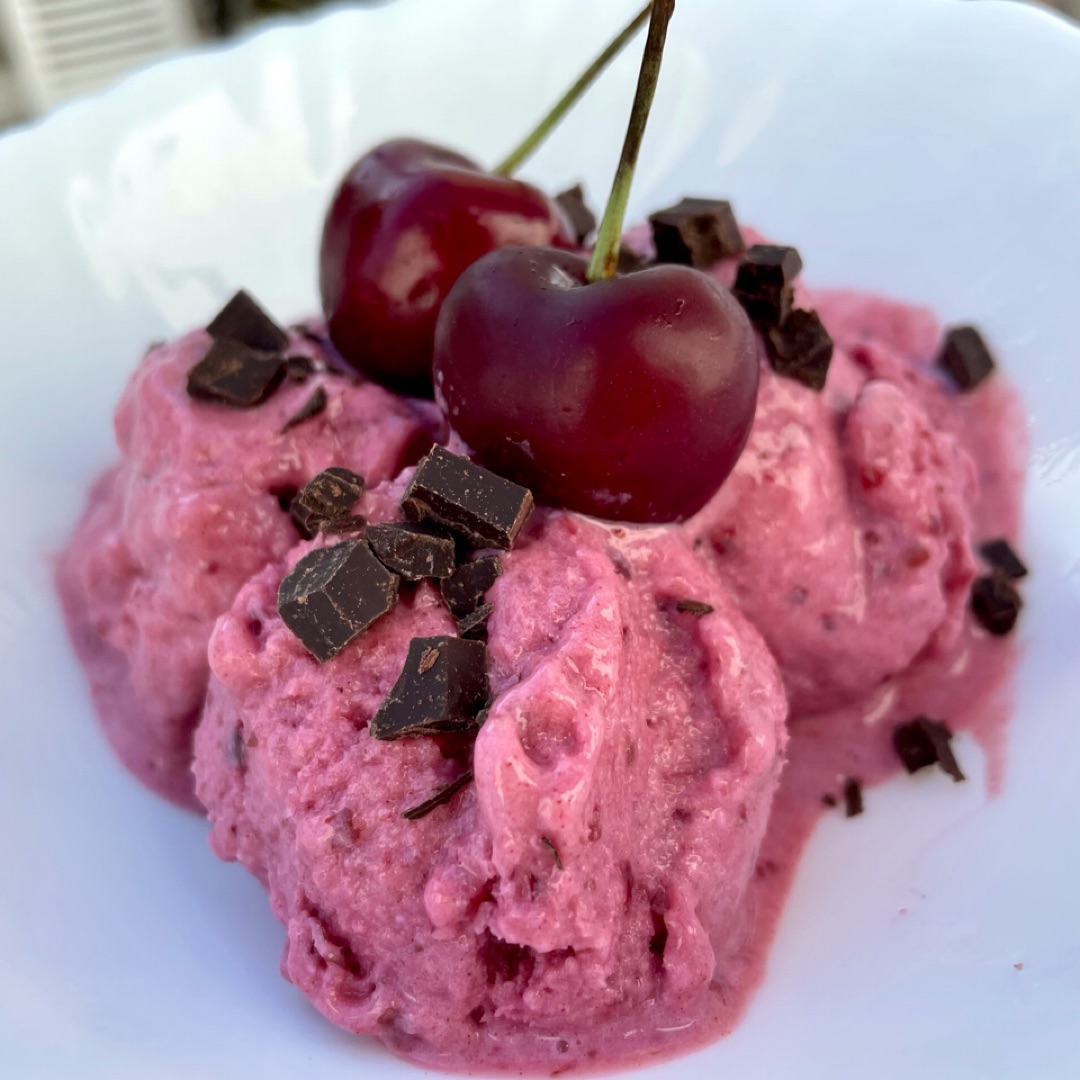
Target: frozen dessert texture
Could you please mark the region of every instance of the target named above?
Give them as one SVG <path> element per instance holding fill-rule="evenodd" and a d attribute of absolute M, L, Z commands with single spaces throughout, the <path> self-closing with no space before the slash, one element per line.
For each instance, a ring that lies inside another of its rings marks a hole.
<path fill-rule="evenodd" d="M 325 369 L 326 353 L 310 335 L 293 334 L 289 355 L 307 357 L 318 369 L 301 381 L 287 379 L 268 401 L 251 410 L 192 400 L 187 391 L 188 372 L 207 354 L 212 338 L 199 329 L 173 343 L 151 349 L 133 374 L 114 416 L 121 461 L 94 488 L 85 514 L 59 563 L 58 582 L 73 640 L 88 675 L 104 729 L 124 764 L 153 790 L 182 805 L 198 808 L 190 772 L 192 736 L 202 708 L 208 672 L 206 648 L 214 620 L 227 609 L 243 582 L 290 549 L 298 537 L 287 510 L 290 496 L 323 468 L 347 462 L 373 484 L 392 475 L 425 451 L 442 426 L 433 409 Z M 322 409 L 302 422 L 290 423 L 318 393 L 326 398 Z"/>
<path fill-rule="evenodd" d="M 574 515 L 538 510 L 490 591 L 489 674 L 494 699 L 470 756 L 470 740 L 452 736 L 379 742 L 366 729 L 400 671 L 411 638 L 454 633 L 454 623 L 432 583 L 425 583 L 336 658 L 320 666 L 281 622 L 274 604 L 280 580 L 308 545 L 267 567 L 242 589 L 210 640 L 211 690 L 195 745 L 198 792 L 213 821 L 212 843 L 219 856 L 239 859 L 263 880 L 289 933 L 282 969 L 332 1020 L 431 1065 L 545 1069 L 624 1056 L 649 1046 L 657 1027 L 693 1024 L 714 1005 L 717 959 L 740 949 L 745 929 L 738 909 L 761 842 L 784 756 L 786 702 L 774 660 L 679 530 L 617 530 Z M 419 821 L 404 820 L 401 814 L 472 767 L 474 783 Z M 688 598 L 699 602 L 698 612 L 679 609 Z"/>

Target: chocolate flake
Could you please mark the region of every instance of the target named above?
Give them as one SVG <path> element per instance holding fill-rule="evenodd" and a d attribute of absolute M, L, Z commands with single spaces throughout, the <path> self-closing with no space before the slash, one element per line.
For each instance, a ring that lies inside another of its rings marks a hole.
<path fill-rule="evenodd" d="M 570 223 L 579 245 L 583 245 L 596 228 L 597 220 L 595 215 L 585 201 L 583 188 L 580 183 L 573 187 L 555 196 L 555 201 L 563 211 Z"/>
<path fill-rule="evenodd" d="M 725 257 L 738 255 L 744 251 L 745 246 L 736 218 L 728 201 L 697 198 L 684 198 L 676 205 L 649 215 L 658 262 L 688 265 L 704 270 Z"/>
<path fill-rule="evenodd" d="M 822 804 L 830 808 L 834 808 L 839 804 L 836 796 L 830 793 L 826 793 L 821 798 Z"/>
<path fill-rule="evenodd" d="M 483 603 L 471 613 L 460 618 L 457 623 L 459 637 L 481 639 L 486 637 L 487 629 L 486 624 L 494 606 L 490 603 Z"/>
<path fill-rule="evenodd" d="M 360 633 L 393 607 L 398 592 L 398 578 L 380 563 L 363 540 L 349 540 L 334 546 L 313 551 L 304 556 L 282 582 L 278 594 L 278 609 L 282 619 L 310 653 L 322 663 L 335 656 Z"/>
<path fill-rule="evenodd" d="M 533 499 L 530 491 L 437 445 L 419 464 L 401 502 L 405 515 L 415 521 L 433 520 L 461 534 L 477 547 L 510 548 L 533 508 Z"/>
<path fill-rule="evenodd" d="M 462 564 L 450 576 L 441 582 L 441 592 L 444 600 L 453 615 L 458 618 L 469 615 L 477 609 L 486 593 L 502 573 L 501 562 L 499 556 L 484 556 Z"/>
<path fill-rule="evenodd" d="M 426 816 L 439 806 L 449 802 L 455 794 L 467 785 L 473 778 L 473 770 L 467 770 L 457 778 L 438 790 L 428 800 L 402 812 L 402 818 L 409 820 L 418 820 Z"/>
<path fill-rule="evenodd" d="M 1001 572 L 1006 577 L 1012 580 L 1018 580 L 1028 575 L 1029 570 L 1008 542 L 1004 538 L 989 541 L 979 546 L 979 552 L 984 561 L 995 570 Z"/>
<path fill-rule="evenodd" d="M 556 846 L 552 840 L 545 836 L 540 836 L 540 843 L 549 850 L 558 870 L 563 870 L 563 864 L 560 855 Z"/>
<path fill-rule="evenodd" d="M 733 293 L 754 324 L 764 330 L 782 325 L 791 313 L 794 299 L 793 284 L 803 266 L 800 254 L 795 247 L 774 245 L 754 245 L 745 254 L 738 267 Z"/>
<path fill-rule="evenodd" d="M 322 471 L 313 478 L 298 492 L 291 505 L 290 512 L 298 527 L 305 536 L 310 537 L 330 523 L 348 520 L 352 508 L 363 493 L 365 485 L 364 478 L 346 468 L 335 466 Z"/>
<path fill-rule="evenodd" d="M 291 381 L 303 382 L 318 370 L 318 366 L 311 357 L 299 354 L 286 357 L 284 362 L 285 368 L 285 377 Z"/>
<path fill-rule="evenodd" d="M 256 350 L 238 341 L 224 339 L 214 341 L 204 356 L 187 374 L 187 393 L 194 399 L 215 402 L 237 408 L 248 408 L 258 405 L 268 398 L 282 381 L 284 371 L 281 357 L 275 354 Z"/>
<path fill-rule="evenodd" d="M 707 603 L 691 599 L 683 599 L 676 602 L 676 612 L 691 614 L 698 618 L 715 611 L 714 607 Z"/>
<path fill-rule="evenodd" d="M 992 354 L 978 330 L 972 326 L 961 326 L 950 329 L 947 333 L 937 363 L 946 372 L 961 391 L 971 390 L 991 374 L 995 366 Z"/>
<path fill-rule="evenodd" d="M 863 814 L 864 809 L 862 789 L 860 782 L 852 777 L 847 777 L 844 782 L 842 790 L 845 808 L 845 817 L 849 818 Z"/>
<path fill-rule="evenodd" d="M 800 382 L 812 390 L 819 391 L 824 387 L 835 344 L 815 311 L 794 310 L 780 327 L 769 329 L 766 335 L 767 350 L 773 369 L 780 375 Z"/>
<path fill-rule="evenodd" d="M 1003 636 L 1009 633 L 1015 625 L 1022 606 L 1022 600 L 1019 593 L 1002 571 L 996 569 L 992 574 L 977 578 L 972 585 L 971 596 L 971 607 L 976 619 L 994 636 Z"/>
<path fill-rule="evenodd" d="M 288 346 L 288 334 L 271 319 L 255 300 L 245 290 L 239 290 L 206 328 L 209 334 L 217 340 L 231 340 L 245 345 L 254 350 L 271 353 L 279 353 Z"/>
<path fill-rule="evenodd" d="M 408 581 L 417 581 L 426 578 L 445 579 L 455 571 L 455 545 L 453 539 L 416 526 L 404 524 L 369 525 L 366 534 L 367 540 L 375 554 L 387 567 Z"/>
<path fill-rule="evenodd" d="M 325 389 L 320 385 L 312 393 L 305 403 L 285 423 L 282 427 L 280 433 L 283 434 L 306 421 L 315 417 L 325 411 L 328 401 Z"/>
<path fill-rule="evenodd" d="M 951 748 L 952 732 L 945 722 L 922 716 L 897 725 L 893 733 L 894 748 L 906 771 L 911 774 L 936 764 L 957 782 L 965 779 Z"/>
<path fill-rule="evenodd" d="M 371 737 L 382 740 L 472 730 L 480 725 L 479 714 L 489 698 L 489 686 L 486 668 L 486 650 L 483 643 L 450 636 L 412 639 L 401 675 L 371 721 L 368 729 Z"/>

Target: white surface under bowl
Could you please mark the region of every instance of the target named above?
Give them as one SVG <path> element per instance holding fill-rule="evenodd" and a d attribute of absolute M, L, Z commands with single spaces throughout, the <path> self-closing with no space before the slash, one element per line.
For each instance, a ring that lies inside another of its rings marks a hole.
<path fill-rule="evenodd" d="M 329 1026 L 275 972 L 282 937 L 255 882 L 209 855 L 203 822 L 158 802 L 121 771 L 101 739 L 51 591 L 50 560 L 71 529 L 91 478 L 111 460 L 110 411 L 145 342 L 203 321 L 242 283 L 283 320 L 315 309 L 315 249 L 321 212 L 337 176 L 360 151 L 394 132 L 427 135 L 494 162 L 636 6 L 636 0 L 402 0 L 390 6 L 338 12 L 308 24 L 283 24 L 236 46 L 167 62 L 0 141 L 0 339 L 3 349 L 0 498 L 9 520 L 0 540 L 0 1075 L 11 1080 L 406 1077 L 419 1071 Z M 947 320 L 973 320 L 985 328 L 1030 409 L 1033 447 L 1023 548 L 1033 567 L 1003 794 L 990 800 L 983 784 L 887 784 L 863 819 L 826 821 L 810 845 L 775 944 L 766 981 L 736 1034 L 694 1056 L 645 1070 L 650 1077 L 827 1078 L 1061 1078 L 1080 1076 L 1080 785 L 1074 779 L 1080 755 L 1080 368 L 1075 323 L 1080 274 L 1080 32 L 1033 7 L 940 0 L 681 0 L 631 210 L 638 215 L 688 192 L 731 196 L 742 219 L 802 250 L 810 283 L 856 285 L 931 304 Z M 551 188 L 581 178 L 598 202 L 610 180 L 637 65 L 635 50 L 622 58 L 526 171 Z"/>

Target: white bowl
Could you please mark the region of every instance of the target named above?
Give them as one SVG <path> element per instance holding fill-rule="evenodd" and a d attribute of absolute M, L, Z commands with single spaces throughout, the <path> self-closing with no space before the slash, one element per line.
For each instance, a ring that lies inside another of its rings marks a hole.
<path fill-rule="evenodd" d="M 51 591 L 50 560 L 70 531 L 91 478 L 111 460 L 110 411 L 145 342 L 205 320 L 240 283 L 283 319 L 315 309 L 315 255 L 320 215 L 337 176 L 366 147 L 395 132 L 426 134 L 494 162 L 635 8 L 638 1 L 405 0 L 275 27 L 235 46 L 169 61 L 0 141 L 0 340 L 4 352 L 0 495 L 10 523 L 0 536 L 0 808 L 0 1074 L 13 1080 L 410 1076 L 418 1070 L 330 1027 L 275 971 L 282 936 L 256 883 L 207 852 L 204 823 L 158 802 L 121 771 L 101 739 Z M 1080 786 L 1075 777 L 1080 756 L 1080 363 L 1075 322 L 1080 270 L 1080 31 L 1032 7 L 940 0 L 681 0 L 631 211 L 639 215 L 686 192 L 730 195 L 742 219 L 802 250 L 810 283 L 853 284 L 932 304 L 946 320 L 974 320 L 987 330 L 1030 409 L 1033 445 L 1023 551 L 1033 565 L 1003 793 L 991 799 L 978 769 L 968 785 L 894 783 L 873 792 L 871 812 L 856 821 L 828 820 L 811 842 L 776 941 L 765 982 L 737 1033 L 694 1056 L 645 1070 L 649 1076 L 760 1078 L 1062 1078 L 1080 1075 Z M 636 49 L 623 57 L 526 171 L 551 187 L 583 178 L 597 202 L 609 184 L 636 71 Z"/>

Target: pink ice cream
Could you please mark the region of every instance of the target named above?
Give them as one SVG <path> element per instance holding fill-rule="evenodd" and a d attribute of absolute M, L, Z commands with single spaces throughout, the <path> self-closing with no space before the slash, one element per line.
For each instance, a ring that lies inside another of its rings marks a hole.
<path fill-rule="evenodd" d="M 553 1069 L 640 1052 L 657 1042 L 657 1029 L 686 1030 L 715 1008 L 717 961 L 740 950 L 745 929 L 738 910 L 764 831 L 782 763 L 786 701 L 771 654 L 678 529 L 612 529 L 575 515 L 538 511 L 490 594 L 489 666 L 494 702 L 474 746 L 474 784 L 419 822 L 400 815 L 466 769 L 468 745 L 422 737 L 382 744 L 365 729 L 400 671 L 410 638 L 453 632 L 453 622 L 434 589 L 425 584 L 336 658 L 320 667 L 276 614 L 277 585 L 308 544 L 246 584 L 210 640 L 211 690 L 196 741 L 197 790 L 213 821 L 212 845 L 222 858 L 240 860 L 264 882 L 289 935 L 281 968 L 331 1020 L 433 1066 Z M 714 608 L 703 616 L 676 610 L 676 602 L 693 598 Z"/>
<path fill-rule="evenodd" d="M 172 344 L 151 349 L 132 376 L 117 409 L 114 426 L 122 461 L 94 487 L 84 516 L 58 567 L 58 583 L 73 640 L 86 670 L 105 731 L 124 764 L 153 790 L 180 804 L 198 809 L 190 770 L 192 736 L 202 708 L 208 673 L 206 647 L 215 618 L 228 608 L 242 583 L 296 543 L 297 533 L 281 502 L 320 470 L 345 461 L 371 483 L 378 483 L 424 453 L 441 424 L 430 407 L 401 399 L 378 386 L 326 372 L 325 354 L 311 339 L 294 334 L 289 352 L 314 358 L 322 370 L 301 384 L 286 384 L 260 408 L 245 410 L 193 401 L 186 392 L 186 373 L 206 352 L 211 338 L 196 330 Z M 283 427 L 320 385 L 328 395 L 325 412 L 284 432 Z"/>

